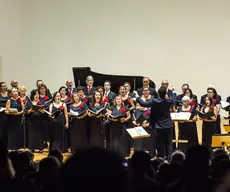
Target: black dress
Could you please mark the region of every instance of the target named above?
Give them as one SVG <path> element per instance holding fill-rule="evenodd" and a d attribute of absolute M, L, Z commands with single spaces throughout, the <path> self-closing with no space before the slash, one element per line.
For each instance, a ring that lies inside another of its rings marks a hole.
<path fill-rule="evenodd" d="M 50 139 L 50 150 L 57 148 L 58 149 L 63 153 L 68 152 L 67 134 L 65 126 L 65 119 L 64 110 L 61 109 L 54 106 L 54 104 L 50 104 L 52 105 L 52 113 L 57 112 L 55 111 L 60 111 L 62 112 L 53 119 L 52 120 L 51 132 Z M 63 108 L 63 105 L 62 106 Z"/>
<path fill-rule="evenodd" d="M 42 116 L 43 120 L 43 139 L 46 145 L 47 145 L 48 147 L 47 142 L 50 141 L 51 129 L 52 124 L 52 120 L 46 115 L 45 114 Z M 43 97 L 39 96 L 39 100 L 42 105 L 46 102 L 50 100 L 51 98 L 52 100 L 52 98 L 46 95 Z M 48 110 L 47 108 L 46 110 Z"/>
<path fill-rule="evenodd" d="M 92 145 L 102 147 L 104 146 L 104 142 L 103 129 L 103 117 L 99 118 L 97 116 L 93 116 L 89 118 L 90 136 L 90 145 Z M 101 106 L 90 106 L 89 109 L 95 112 L 99 110 L 100 110 L 105 107 L 104 104 L 99 105 Z M 102 113 L 98 114 L 99 115 Z"/>
<path fill-rule="evenodd" d="M 22 121 L 22 115 L 9 115 L 9 121 L 8 128 L 9 132 L 8 133 L 8 148 L 11 150 L 18 150 L 24 147 L 24 136 L 23 127 L 21 123 Z M 21 102 L 22 101 L 10 99 L 10 108 L 15 108 L 19 111 L 18 112 L 22 111 Z"/>
<path fill-rule="evenodd" d="M 203 121 L 202 128 L 202 144 L 208 148 L 210 149 L 211 152 L 212 150 L 212 146 L 211 148 L 212 141 L 212 137 L 216 132 L 216 122 L 207 122 Z M 213 111 L 210 108 L 209 112 Z M 205 111 L 205 109 L 203 109 L 203 114 Z"/>
<path fill-rule="evenodd" d="M 188 143 L 186 144 L 179 144 L 179 148 L 184 152 L 186 152 L 186 150 L 195 145 L 198 145 L 198 136 L 197 131 L 196 122 L 188 122 L 180 123 L 179 121 L 178 125 L 179 131 L 179 139 L 182 140 L 188 140 Z M 178 106 L 177 112 L 190 112 L 191 114 L 190 120 L 191 120 L 195 117 L 193 116 L 197 116 L 197 112 L 196 111 L 195 106 L 191 107 L 189 111 L 183 111 L 182 106 L 180 106 L 179 108 Z"/>
<path fill-rule="evenodd" d="M 72 153 L 78 148 L 85 146 L 89 144 L 88 140 L 87 129 L 87 119 L 88 121 L 87 115 L 86 117 L 82 119 L 72 118 L 72 120 L 70 130 L 70 137 L 71 149 Z M 70 110 L 80 113 L 88 109 L 86 104 L 82 102 L 82 105 L 76 106 L 76 107 L 71 104 L 70 106 Z"/>
<path fill-rule="evenodd" d="M 8 142 L 8 114 L 7 116 L 3 110 L 1 113 L 0 111 L 0 137 L 3 141 L 3 142 L 7 148 Z M 2 101 L 0 104 L 0 109 L 1 107 L 5 108 L 5 105 L 7 101 L 10 98 L 8 97 L 3 97 L 0 92 L 0 98 Z"/>
<path fill-rule="evenodd" d="M 153 157 L 154 157 L 156 153 L 155 154 L 154 144 L 153 131 L 151 126 L 144 128 L 147 133 L 150 134 L 150 137 L 146 138 L 139 139 L 137 140 L 138 144 L 138 149 L 140 149 L 144 151 L 148 151 L 150 156 Z M 143 114 L 143 115 L 148 123 L 150 123 L 150 110 L 143 111 L 139 110 L 134 110 L 132 117 L 133 121 L 137 121 L 136 120 L 139 116 Z M 136 143 L 135 146 L 137 146 Z M 142 121 L 141 124 L 143 123 Z"/>
<path fill-rule="evenodd" d="M 122 123 L 118 120 L 117 122 L 111 121 L 109 126 L 110 128 L 110 146 L 109 144 L 110 149 L 111 149 L 118 152 L 124 157 L 128 156 L 130 153 L 130 151 L 128 137 L 129 139 L 128 134 L 126 130 L 127 127 L 128 129 L 127 122 L 123 123 Z M 123 111 L 122 110 L 126 111 L 129 110 L 125 107 L 122 107 L 118 110 L 116 106 L 111 106 L 110 109 L 112 111 L 112 115 L 114 116 L 121 115 Z"/>
<path fill-rule="evenodd" d="M 43 150 L 44 148 L 44 138 L 43 123 L 42 114 L 39 112 L 33 112 L 27 115 L 28 129 L 28 148 L 31 150 L 35 150 L 35 149 L 39 150 Z M 29 100 L 27 105 L 28 110 L 32 108 L 33 107 L 33 103 L 30 101 Z M 36 105 L 38 105 L 37 103 Z"/>

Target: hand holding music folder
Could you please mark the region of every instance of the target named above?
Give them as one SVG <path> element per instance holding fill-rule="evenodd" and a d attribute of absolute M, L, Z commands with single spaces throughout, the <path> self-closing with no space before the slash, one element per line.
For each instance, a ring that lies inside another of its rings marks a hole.
<path fill-rule="evenodd" d="M 125 117 L 126 113 L 121 113 L 114 115 L 107 113 L 105 114 L 107 115 L 111 118 L 118 120 L 120 120 L 120 119 Z"/>
<path fill-rule="evenodd" d="M 136 121 L 137 124 L 142 124 L 146 119 L 144 115 L 144 113 L 143 113 L 137 117 L 135 121 Z"/>
<path fill-rule="evenodd" d="M 104 111 L 107 105 L 107 101 L 102 108 L 98 110 L 94 111 L 90 109 L 88 109 L 88 112 L 92 113 L 94 116 L 98 116 L 102 111 L 103 113 L 103 109 Z"/>
<path fill-rule="evenodd" d="M 0 112 L 2 112 L 6 110 L 6 108 L 0 107 Z"/>
<path fill-rule="evenodd" d="M 203 119 L 209 119 L 214 116 L 215 116 L 214 112 L 209 112 L 205 113 L 198 111 L 197 112 L 198 116 Z"/>
<path fill-rule="evenodd" d="M 75 118 L 77 118 L 83 116 L 83 115 L 86 111 L 87 110 L 80 111 L 82 112 L 78 112 L 76 111 L 70 110 L 70 117 Z"/>
<path fill-rule="evenodd" d="M 49 111 L 45 110 L 43 111 L 47 114 L 49 114 L 47 115 L 51 118 L 54 118 L 58 116 L 63 112 L 59 110 L 58 110 L 54 112 L 50 113 Z"/>

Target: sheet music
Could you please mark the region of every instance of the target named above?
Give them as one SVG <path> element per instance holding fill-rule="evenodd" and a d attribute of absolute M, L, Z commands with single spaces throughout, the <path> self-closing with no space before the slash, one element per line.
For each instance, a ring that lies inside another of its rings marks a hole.
<path fill-rule="evenodd" d="M 171 113 L 170 116 L 171 114 L 171 119 L 175 121 L 175 120 L 188 121 L 189 121 L 190 117 L 191 117 L 191 113 L 187 112 L 180 112 L 178 113 Z"/>
<path fill-rule="evenodd" d="M 145 136 L 143 135 L 148 135 L 148 133 L 142 128 L 144 127 L 139 126 L 141 127 L 135 127 L 135 130 L 140 134 L 138 135 Z"/>
<path fill-rule="evenodd" d="M 70 109 L 70 111 L 71 115 L 76 116 L 80 115 L 79 114 L 79 112 L 76 112 Z"/>
<path fill-rule="evenodd" d="M 4 108 L 0 107 L 0 112 L 2 112 L 6 110 L 6 108 Z"/>
<path fill-rule="evenodd" d="M 229 106 L 230 104 L 230 103 L 229 103 L 225 101 L 220 101 L 221 105 L 221 108 L 225 108 Z"/>
<path fill-rule="evenodd" d="M 228 118 L 229 116 L 229 112 L 224 110 L 225 109 L 220 108 L 219 115 L 225 118 Z"/>

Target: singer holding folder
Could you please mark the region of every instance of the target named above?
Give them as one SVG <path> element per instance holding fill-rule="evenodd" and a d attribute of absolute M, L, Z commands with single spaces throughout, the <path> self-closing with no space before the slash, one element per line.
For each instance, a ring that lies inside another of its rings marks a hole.
<path fill-rule="evenodd" d="M 124 102 L 122 100 L 121 96 L 116 96 L 114 101 L 114 105 L 109 108 L 111 109 L 107 110 L 107 117 L 110 121 L 109 127 L 110 129 L 110 145 L 109 145 L 111 149 L 116 151 L 118 152 L 124 157 L 128 156 L 130 153 L 130 151 L 128 139 L 128 134 L 126 130 L 126 128 L 128 128 L 127 122 L 129 121 L 131 117 L 130 112 L 129 112 L 127 107 L 124 106 Z"/>
<path fill-rule="evenodd" d="M 39 99 L 39 94 L 37 89 L 31 91 L 30 98 L 27 105 L 28 113 L 27 111 L 28 129 L 28 148 L 33 152 L 35 152 L 35 150 L 39 150 L 40 154 L 43 151 L 44 147 L 44 142 L 43 119 L 43 114 L 44 112 Z M 41 106 L 41 108 L 38 107 Z"/>
<path fill-rule="evenodd" d="M 6 104 L 6 108 L 5 113 L 9 115 L 8 134 L 8 148 L 15 151 L 20 149 L 24 147 L 24 135 L 22 123 L 21 124 L 22 118 L 22 114 L 24 111 L 24 104 L 21 100 L 18 95 L 18 91 L 16 88 L 12 88 L 11 91 L 11 93 L 12 97 L 8 100 Z"/>
<path fill-rule="evenodd" d="M 87 129 L 88 124 L 87 120 L 88 120 L 87 116 L 88 112 L 87 110 L 88 108 L 86 104 L 82 101 L 81 100 L 77 93 L 73 93 L 72 96 L 71 100 L 70 109 L 69 115 L 70 115 L 72 120 L 70 130 L 70 136 L 71 152 L 74 153 L 76 149 L 82 147 L 86 145 L 88 145 L 88 140 Z"/>
<path fill-rule="evenodd" d="M 92 97 L 92 101 L 90 107 L 89 105 L 88 115 L 90 119 L 89 118 L 90 132 L 90 143 L 91 145 L 103 147 L 104 143 L 104 140 L 102 126 L 103 122 L 102 118 L 104 117 L 103 113 L 105 106 L 106 106 L 104 102 L 102 102 L 103 97 L 101 93 L 96 91 L 95 91 Z"/>
<path fill-rule="evenodd" d="M 49 111 L 52 117 L 54 114 L 54 116 L 52 119 L 51 135 L 50 140 L 50 150 L 57 148 L 63 153 L 68 152 L 67 132 L 66 129 L 68 129 L 69 125 L 68 118 L 67 107 L 65 103 L 61 102 L 61 97 L 59 92 L 55 92 L 53 95 L 53 102 L 49 107 Z"/>
<path fill-rule="evenodd" d="M 184 140 L 188 140 L 188 143 L 184 145 L 181 147 L 180 148 L 183 152 L 187 152 L 185 151 L 192 146 L 197 145 L 198 143 L 198 138 L 196 124 L 197 118 L 196 105 L 191 106 L 190 103 L 191 100 L 189 96 L 184 96 L 182 99 L 182 106 L 180 106 L 177 108 L 177 112 L 187 112 L 191 113 L 190 120 L 185 122 L 178 122 L 179 133 L 179 139 Z"/>
<path fill-rule="evenodd" d="M 202 144 L 210 149 L 210 153 L 212 150 L 212 146 L 211 148 L 212 141 L 212 137 L 216 132 L 216 122 L 218 114 L 218 110 L 217 107 L 216 107 L 212 97 L 207 96 L 205 99 L 204 104 L 201 109 L 202 114 L 203 112 L 203 117 L 201 117 L 199 118 L 203 121 L 202 128 Z M 206 117 L 205 114 L 209 114 L 209 116 Z M 202 116 L 198 114 L 200 113 L 197 114 L 200 116 Z M 213 115 L 210 115 L 211 113 Z"/>
<path fill-rule="evenodd" d="M 7 145 L 8 147 L 8 115 L 5 114 L 6 102 L 8 101 L 9 97 L 7 86 L 5 82 L 0 82 L 0 111 L 1 109 L 0 114 L 0 139 L 2 139 L 6 147 Z"/>

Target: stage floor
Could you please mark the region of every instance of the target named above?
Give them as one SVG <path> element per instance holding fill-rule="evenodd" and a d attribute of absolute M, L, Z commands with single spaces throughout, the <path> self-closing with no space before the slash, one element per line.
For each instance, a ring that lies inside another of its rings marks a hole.
<path fill-rule="evenodd" d="M 48 153 L 48 149 L 45 149 L 43 153 L 34 153 L 35 157 L 36 162 L 37 161 L 41 161 L 40 160 L 47 157 Z M 199 143 L 203 142 L 201 141 L 202 137 L 202 130 L 201 132 L 202 121 L 198 120 L 197 125 L 198 136 L 199 142 Z M 228 124 L 228 120 L 222 119 L 221 120 L 221 130 L 222 134 L 225 133 L 226 133 L 224 129 L 223 128 L 223 124 Z M 64 158 L 65 160 L 69 158 L 72 154 L 70 153 L 66 153 L 62 155 L 64 155 Z M 176 133 L 178 132 L 177 129 L 177 122 L 176 125 Z M 177 139 L 177 136 L 176 137 Z"/>

